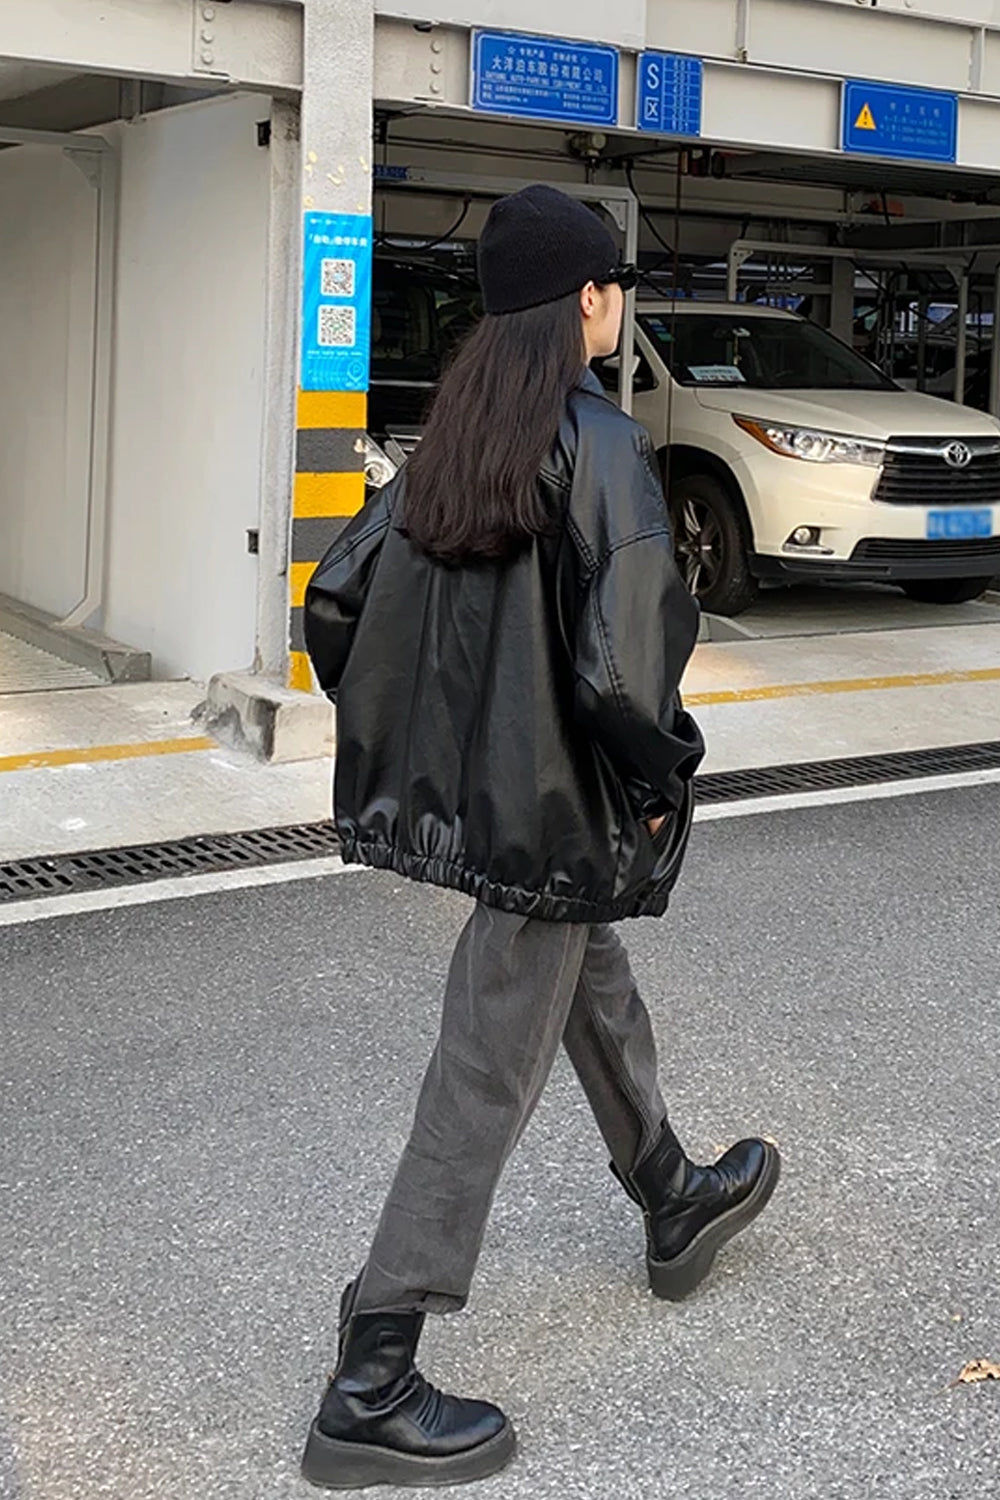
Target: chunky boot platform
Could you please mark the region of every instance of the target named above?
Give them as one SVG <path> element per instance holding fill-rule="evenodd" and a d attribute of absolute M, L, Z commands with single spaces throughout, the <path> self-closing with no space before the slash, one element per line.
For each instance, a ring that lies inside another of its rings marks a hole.
<path fill-rule="evenodd" d="M 728 1150 L 714 1166 L 704 1167 L 690 1163 L 670 1126 L 666 1124 L 658 1142 L 627 1178 L 612 1167 L 627 1193 L 644 1211 L 647 1242 L 647 1266 L 650 1286 L 656 1296 L 673 1301 L 683 1300 L 706 1278 L 720 1249 L 758 1216 L 770 1199 L 780 1178 L 781 1160 L 776 1148 L 759 1139 L 742 1140 Z"/>
<path fill-rule="evenodd" d="M 480 1480 L 506 1466 L 516 1451 L 516 1434 L 497 1406 L 444 1394 L 428 1383 L 413 1363 L 425 1316 L 421 1313 L 381 1312 L 353 1313 L 355 1284 L 350 1285 L 342 1297 L 340 1351 L 337 1371 L 330 1381 L 319 1412 L 310 1429 L 302 1465 L 303 1476 L 313 1484 L 330 1489 L 358 1489 L 380 1484 L 407 1486 L 441 1486 Z"/>

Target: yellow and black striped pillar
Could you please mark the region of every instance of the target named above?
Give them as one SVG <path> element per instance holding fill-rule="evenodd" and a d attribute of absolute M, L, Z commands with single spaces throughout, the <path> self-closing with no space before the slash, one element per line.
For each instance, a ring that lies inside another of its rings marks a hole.
<path fill-rule="evenodd" d="M 290 647 L 289 686 L 308 691 L 313 685 L 311 667 L 305 649 L 303 611 L 305 592 L 310 577 L 320 559 L 345 524 L 364 504 L 364 464 L 363 443 L 367 414 L 367 396 L 364 392 L 298 391 L 296 447 L 296 467 L 292 514 L 290 583 Z"/>

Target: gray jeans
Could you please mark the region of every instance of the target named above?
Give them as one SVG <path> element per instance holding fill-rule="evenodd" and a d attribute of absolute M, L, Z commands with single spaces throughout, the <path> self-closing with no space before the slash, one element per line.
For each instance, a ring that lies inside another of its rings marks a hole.
<path fill-rule="evenodd" d="M 627 1174 L 658 1137 L 666 1112 L 657 1081 L 656 1052 L 648 1015 L 637 990 L 623 945 L 610 927 L 531 921 L 478 904 L 459 938 L 448 975 L 439 1039 L 424 1079 L 411 1132 L 381 1216 L 355 1304 L 359 1310 L 418 1308 L 443 1313 L 463 1306 L 467 1298 L 499 1177 L 542 1092 L 561 1042 L 565 1045 L 617 1168 Z"/>

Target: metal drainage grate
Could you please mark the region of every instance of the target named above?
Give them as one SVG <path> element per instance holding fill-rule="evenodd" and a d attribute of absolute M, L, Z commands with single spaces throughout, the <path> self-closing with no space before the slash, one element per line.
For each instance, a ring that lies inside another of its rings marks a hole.
<path fill-rule="evenodd" d="M 1000 742 L 985 742 L 976 744 L 757 768 L 709 774 L 697 778 L 697 800 L 701 805 L 793 793 L 809 792 L 1000 768 Z"/>
<path fill-rule="evenodd" d="M 158 879 L 282 863 L 335 854 L 339 847 L 335 830 L 330 822 L 250 830 L 241 832 L 193 837 L 162 843 L 24 859 L 0 864 L 0 903 L 135 884 Z"/>
<path fill-rule="evenodd" d="M 186 838 L 163 843 L 25 859 L 0 864 L 0 904 L 132 884 L 173 877 L 284 863 L 337 854 L 339 845 L 332 823 L 317 823 Z M 1000 768 L 1000 741 L 952 747 L 758 768 L 703 775 L 697 778 L 697 800 L 702 805 L 733 801 Z"/>

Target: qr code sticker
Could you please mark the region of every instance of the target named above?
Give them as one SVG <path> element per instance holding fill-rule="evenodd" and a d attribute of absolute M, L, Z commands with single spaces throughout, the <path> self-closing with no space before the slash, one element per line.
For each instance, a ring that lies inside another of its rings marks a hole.
<path fill-rule="evenodd" d="M 319 310 L 318 343 L 320 347 L 331 348 L 352 348 L 356 343 L 356 311 L 353 307 L 333 305 L 322 305 Z"/>
<path fill-rule="evenodd" d="M 355 262 L 350 259 L 323 259 L 321 266 L 321 290 L 324 297 L 353 297 L 355 293 Z"/>

